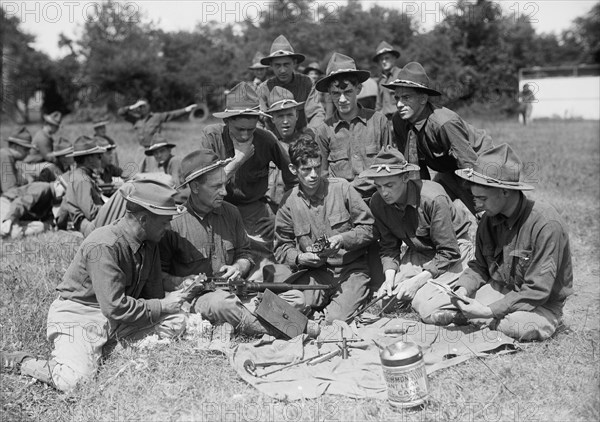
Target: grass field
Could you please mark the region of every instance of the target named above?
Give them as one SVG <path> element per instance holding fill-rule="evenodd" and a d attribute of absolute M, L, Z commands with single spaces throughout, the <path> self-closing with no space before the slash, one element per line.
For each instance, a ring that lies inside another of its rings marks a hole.
<path fill-rule="evenodd" d="M 538 121 L 526 128 L 513 122 L 473 121 L 474 125 L 489 129 L 496 143 L 509 142 L 520 155 L 528 168 L 528 181 L 537 187 L 530 196 L 555 204 L 568 224 L 573 255 L 575 292 L 566 304 L 564 324 L 553 338 L 543 343 L 523 344 L 523 350 L 513 355 L 493 356 L 486 360 L 487 367 L 475 359 L 439 372 L 430 377 L 431 400 L 423 410 L 395 412 L 384 401 L 351 399 L 335 396 L 290 403 L 278 402 L 262 395 L 238 378 L 224 357 L 195 350 L 195 342 L 186 340 L 141 352 L 130 348 L 117 350 L 102 367 L 97 377 L 70 394 L 64 394 L 20 376 L 2 374 L 0 384 L 1 421 L 211 421 L 216 420 L 239 421 L 306 421 L 311 420 L 360 421 L 596 421 L 600 419 L 599 357 L 600 279 L 599 249 L 600 239 L 600 158 L 599 123 L 580 121 Z M 0 266 L 0 350 L 27 350 L 44 356 L 50 352 L 45 338 L 46 311 L 56 295 L 54 291 L 80 242 L 79 238 L 63 233 L 48 233 L 34 239 L 2 243 Z M 141 148 L 132 142 L 132 129 L 127 123 L 117 123 L 109 127 L 109 134 L 117 140 L 121 164 L 141 158 Z M 165 131 L 179 146 L 174 150 L 182 155 L 193 150 L 199 123 L 169 123 Z M 91 125 L 67 124 L 59 133 L 74 140 L 77 135 L 91 131 Z M 2 124 L 1 135 L 5 140 L 12 128 Z"/>

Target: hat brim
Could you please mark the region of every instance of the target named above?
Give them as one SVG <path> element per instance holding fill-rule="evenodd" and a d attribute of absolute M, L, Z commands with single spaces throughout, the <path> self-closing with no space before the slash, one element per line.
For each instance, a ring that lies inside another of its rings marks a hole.
<path fill-rule="evenodd" d="M 536 189 L 532 186 L 521 182 L 510 182 L 498 183 L 495 181 L 488 178 L 482 177 L 472 172 L 471 169 L 459 169 L 455 170 L 455 174 L 471 183 L 492 188 L 506 189 L 511 190 L 528 191 Z"/>
<path fill-rule="evenodd" d="M 269 66 L 261 64 L 262 63 L 256 63 L 252 65 L 247 68 L 253 70 L 268 69 L 269 67 Z"/>
<path fill-rule="evenodd" d="M 254 110 L 250 111 L 246 110 L 231 110 L 227 111 L 213 113 L 213 116 L 216 118 L 224 119 L 235 116 L 245 116 L 258 117 L 262 116 L 267 117 L 273 117 L 260 110 Z"/>
<path fill-rule="evenodd" d="M 170 143 L 160 143 L 162 144 L 158 144 L 152 145 L 143 152 L 147 156 L 152 156 L 154 151 L 158 150 L 160 148 L 165 147 L 169 148 L 173 148 L 177 145 Z"/>
<path fill-rule="evenodd" d="M 95 128 L 105 126 L 110 122 L 108 120 L 104 120 L 93 124 L 92 127 Z"/>
<path fill-rule="evenodd" d="M 65 156 L 73 152 L 73 147 L 70 147 L 62 150 L 54 151 L 48 154 L 49 156 L 54 157 Z"/>
<path fill-rule="evenodd" d="M 226 159 L 217 161 L 203 168 L 195 170 L 186 176 L 184 182 L 175 188 L 180 189 L 199 177 L 216 169 L 224 167 L 228 164 L 233 161 L 233 157 L 231 157 Z"/>
<path fill-rule="evenodd" d="M 365 178 L 372 179 L 382 177 L 387 177 L 391 176 L 398 175 L 412 171 L 420 172 L 420 167 L 417 165 L 411 163 L 407 163 L 405 167 L 401 169 L 399 168 L 389 168 L 389 169 L 384 166 L 378 166 L 374 163 L 371 167 L 377 166 L 377 168 L 370 168 L 360 173 L 359 178 Z"/>
<path fill-rule="evenodd" d="M 401 53 L 399 51 L 391 49 L 387 49 L 387 50 L 382 51 L 373 56 L 372 61 L 377 62 L 378 62 L 379 55 L 380 56 L 387 53 L 390 53 L 396 57 L 396 59 L 400 57 L 401 55 Z"/>
<path fill-rule="evenodd" d="M 45 122 L 55 126 L 60 127 L 61 123 L 62 122 L 58 122 L 50 117 L 49 115 L 43 115 L 43 118 Z"/>
<path fill-rule="evenodd" d="M 97 146 L 95 147 L 87 150 L 81 151 L 74 151 L 71 153 L 64 155 L 67 157 L 75 157 L 89 155 L 99 154 L 103 154 L 106 150 L 106 149 L 102 147 Z"/>
<path fill-rule="evenodd" d="M 443 95 L 438 91 L 430 88 L 425 87 L 417 86 L 413 84 L 405 83 L 399 82 L 401 83 L 396 83 L 382 84 L 382 86 L 391 90 L 395 90 L 397 87 L 401 87 L 412 88 L 418 91 L 420 91 L 424 92 L 428 95 L 433 96 L 439 96 Z"/>
<path fill-rule="evenodd" d="M 19 138 L 9 137 L 7 140 L 7 142 L 13 143 L 17 144 L 26 148 L 32 148 L 35 146 L 31 143 L 20 139 Z"/>
<path fill-rule="evenodd" d="M 341 71 L 336 73 L 333 73 L 318 80 L 315 85 L 315 89 L 320 92 L 327 92 L 330 84 L 332 80 L 344 75 L 353 75 L 357 76 L 359 83 L 365 82 L 366 80 L 370 78 L 370 72 L 363 70 L 349 70 L 345 71 Z"/>
<path fill-rule="evenodd" d="M 139 205 L 151 212 L 152 214 L 159 215 L 170 216 L 179 215 L 186 211 L 186 209 L 183 205 L 179 205 L 172 207 L 166 207 L 158 206 L 144 202 L 136 198 L 130 197 L 128 193 L 120 189 L 120 193 L 125 200 Z"/>
<path fill-rule="evenodd" d="M 287 103 L 288 102 L 284 103 L 283 104 L 282 106 L 278 106 L 274 108 L 269 108 L 266 113 L 271 113 L 283 110 L 285 110 L 293 108 L 298 108 L 303 106 L 305 102 L 303 101 L 304 102 L 295 103 L 291 102 Z"/>
<path fill-rule="evenodd" d="M 279 54 L 267 56 L 261 59 L 260 63 L 267 66 L 270 66 L 270 64 L 273 59 L 282 58 L 289 58 L 296 59 L 297 64 L 301 63 L 307 58 L 303 55 L 298 53 L 279 53 Z"/>

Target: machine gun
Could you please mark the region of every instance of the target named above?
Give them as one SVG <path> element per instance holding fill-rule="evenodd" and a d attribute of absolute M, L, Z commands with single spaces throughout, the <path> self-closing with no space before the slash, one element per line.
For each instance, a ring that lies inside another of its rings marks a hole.
<path fill-rule="evenodd" d="M 246 280 L 231 280 L 215 277 L 208 277 L 204 274 L 200 274 L 193 280 L 188 280 L 182 290 L 186 295 L 186 299 L 190 300 L 202 292 L 213 291 L 220 289 L 227 290 L 241 298 L 263 293 L 261 300 L 254 314 L 264 323 L 273 329 L 277 336 L 286 339 L 292 338 L 302 333 L 306 333 L 315 338 L 319 335 L 320 329 L 308 323 L 308 318 L 276 294 L 292 290 L 327 290 L 332 286 L 292 284 L 284 282 L 280 283 L 254 282 Z"/>
<path fill-rule="evenodd" d="M 190 299 L 199 294 L 206 291 L 227 290 L 241 298 L 252 296 L 266 291 L 267 289 L 275 293 L 280 293 L 292 290 L 327 290 L 332 286 L 316 285 L 306 285 L 300 284 L 256 282 L 241 279 L 237 280 L 229 280 L 225 278 L 213 277 L 208 277 L 204 274 L 200 274 L 193 280 L 189 281 L 182 289 L 188 299 Z"/>

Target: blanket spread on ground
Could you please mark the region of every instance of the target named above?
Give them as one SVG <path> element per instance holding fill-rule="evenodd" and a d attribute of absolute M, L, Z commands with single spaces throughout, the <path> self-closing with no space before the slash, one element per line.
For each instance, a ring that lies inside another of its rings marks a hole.
<path fill-rule="evenodd" d="M 270 362 L 287 363 L 297 361 L 338 349 L 336 343 L 323 343 L 318 347 L 317 342 L 302 335 L 288 341 L 266 338 L 254 343 L 244 343 L 237 346 L 228 353 L 231 365 L 244 380 L 266 395 L 277 399 L 290 401 L 302 399 L 316 398 L 324 394 L 341 395 L 357 398 L 387 399 L 387 391 L 379 355 L 379 346 L 386 346 L 398 341 L 412 342 L 422 347 L 427 374 L 461 363 L 477 356 L 482 358 L 491 353 L 513 353 L 517 348 L 516 341 L 501 333 L 487 329 L 479 330 L 469 326 L 458 326 L 438 327 L 404 319 L 383 318 L 373 324 L 359 328 L 338 321 L 332 326 L 324 327 L 318 339 L 340 339 L 342 333 L 347 338 L 361 339 L 362 341 L 349 343 L 349 358 L 344 359 L 339 355 L 328 361 L 311 366 L 302 364 L 263 377 L 259 375 L 284 365 L 263 367 L 256 364 Z M 257 365 L 254 376 L 245 370 L 244 363 L 250 359 Z M 385 330 L 390 328 L 398 334 L 384 334 Z"/>

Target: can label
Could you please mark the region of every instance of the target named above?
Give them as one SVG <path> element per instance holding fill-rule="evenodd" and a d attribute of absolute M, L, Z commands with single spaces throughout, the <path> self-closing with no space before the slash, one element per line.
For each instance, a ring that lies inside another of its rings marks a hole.
<path fill-rule="evenodd" d="M 394 371 L 389 368 L 384 368 L 384 374 L 388 389 L 388 398 L 391 403 L 401 406 L 415 406 L 424 402 L 428 396 L 428 389 L 427 376 L 424 365 L 421 365 L 409 371 L 399 372 Z"/>

